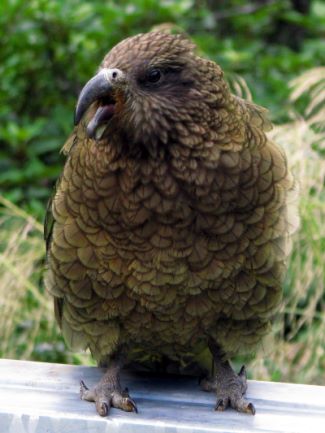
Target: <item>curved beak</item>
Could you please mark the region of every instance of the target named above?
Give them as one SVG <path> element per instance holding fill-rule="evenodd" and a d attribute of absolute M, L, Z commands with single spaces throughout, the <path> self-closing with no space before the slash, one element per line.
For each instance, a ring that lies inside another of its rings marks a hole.
<path fill-rule="evenodd" d="M 105 98 L 105 103 L 98 110 L 102 111 L 102 116 L 96 113 L 94 117 L 96 120 L 96 125 L 92 125 L 95 127 L 104 120 L 108 120 L 107 113 L 103 113 L 105 107 L 114 107 L 115 102 L 113 97 L 112 92 L 117 83 L 122 81 L 120 80 L 124 78 L 124 73 L 118 69 L 110 69 L 104 68 L 96 75 L 88 81 L 82 90 L 79 96 L 76 107 L 74 119 L 75 125 L 78 125 L 80 121 L 92 103 L 101 99 L 101 98 Z M 114 109 L 110 108 L 111 115 L 114 115 Z"/>

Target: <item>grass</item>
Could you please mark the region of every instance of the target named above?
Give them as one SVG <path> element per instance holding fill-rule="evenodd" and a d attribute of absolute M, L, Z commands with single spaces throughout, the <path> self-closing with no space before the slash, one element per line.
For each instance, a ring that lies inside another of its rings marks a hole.
<path fill-rule="evenodd" d="M 277 380 L 306 383 L 325 384 L 325 278 L 325 192 L 324 187 L 325 171 L 324 156 L 325 134 L 325 68 L 316 68 L 306 72 L 291 83 L 292 90 L 291 101 L 295 102 L 300 98 L 305 98 L 305 110 L 303 114 L 291 113 L 292 121 L 283 125 L 276 126 L 270 134 L 273 139 L 284 147 L 289 158 L 289 163 L 299 183 L 300 189 L 299 200 L 300 228 L 294 237 L 294 242 L 284 289 L 284 302 L 269 339 L 251 365 L 255 378 L 270 380 Z M 271 347 L 270 351 L 264 348 Z"/>
<path fill-rule="evenodd" d="M 271 133 L 271 137 L 285 148 L 289 157 L 289 162 L 300 183 L 300 193 L 299 206 L 301 225 L 295 236 L 287 277 L 284 287 L 284 300 L 282 308 L 275 321 L 273 331 L 253 361 L 250 362 L 249 369 L 255 379 L 286 381 L 304 383 L 325 384 L 325 298 L 324 294 L 325 270 L 325 194 L 324 189 L 325 165 L 323 160 L 325 137 L 325 125 L 323 113 L 325 98 L 325 68 L 315 68 L 292 82 L 292 102 L 304 97 L 306 109 L 303 116 L 293 112 L 289 123 L 275 127 Z M 44 292 L 41 280 L 44 264 L 44 245 L 42 235 L 42 224 L 4 198 L 0 197 L 0 357 L 30 359 L 54 362 L 93 363 L 88 353 L 72 353 L 66 348 L 54 319 L 50 296 Z M 249 98 L 249 90 L 243 81 L 234 79 L 233 87 Z"/>
<path fill-rule="evenodd" d="M 281 144 L 286 148 L 291 166 L 300 184 L 300 190 L 299 211 L 301 220 L 300 229 L 294 236 L 294 242 L 284 289 L 284 302 L 267 345 L 271 350 L 266 350 L 262 348 L 256 359 L 252 364 L 254 368 L 254 377 L 263 379 L 296 382 L 325 384 L 325 300 L 324 293 L 325 271 L 325 196 L 324 192 L 325 164 L 318 152 L 312 150 L 313 144 L 322 141 L 321 133 L 316 133 L 306 119 L 300 117 L 287 124 L 276 127 L 272 133 L 274 140 Z"/>
<path fill-rule="evenodd" d="M 52 298 L 43 290 L 42 277 L 44 266 L 45 249 L 43 238 L 43 226 L 30 215 L 0 195 L 0 336 L 0 358 L 31 359 L 40 361 L 82 363 L 90 360 L 90 356 L 86 354 L 72 354 L 65 346 L 54 318 Z"/>

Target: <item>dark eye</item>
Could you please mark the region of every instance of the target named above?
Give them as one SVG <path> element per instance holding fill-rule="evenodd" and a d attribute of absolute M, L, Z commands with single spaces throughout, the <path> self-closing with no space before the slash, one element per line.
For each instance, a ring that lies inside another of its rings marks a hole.
<path fill-rule="evenodd" d="M 156 83 L 160 80 L 161 76 L 162 75 L 160 70 L 158 69 L 152 69 L 150 70 L 149 70 L 146 77 L 148 82 L 152 83 Z"/>

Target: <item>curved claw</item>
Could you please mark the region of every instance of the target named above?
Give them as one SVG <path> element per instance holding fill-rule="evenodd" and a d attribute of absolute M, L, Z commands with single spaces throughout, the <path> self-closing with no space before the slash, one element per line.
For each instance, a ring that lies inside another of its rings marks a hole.
<path fill-rule="evenodd" d="M 252 413 L 250 414 L 255 415 L 256 411 L 254 405 L 251 403 L 249 403 L 247 407 L 247 413 Z"/>
<path fill-rule="evenodd" d="M 231 407 L 232 407 L 238 411 L 244 413 L 255 415 L 256 411 L 254 405 L 250 402 L 249 402 L 243 397 L 242 397 L 238 399 L 230 402 Z"/>
<path fill-rule="evenodd" d="M 238 376 L 243 377 L 246 379 L 247 379 L 247 376 L 245 364 L 244 366 L 243 364 L 238 374 Z"/>
<path fill-rule="evenodd" d="M 89 390 L 89 389 L 85 384 L 83 380 L 81 380 L 80 383 L 80 391 L 82 391 Z"/>
<path fill-rule="evenodd" d="M 115 391 L 117 390 L 113 391 L 110 398 L 111 398 L 111 403 L 112 407 L 118 408 L 128 412 L 138 412 L 137 407 L 134 401 L 125 390 L 121 392 L 122 391 Z"/>
<path fill-rule="evenodd" d="M 85 384 L 83 380 L 81 380 L 80 383 L 80 397 L 82 400 L 91 401 L 95 401 L 95 395 L 94 391 L 89 389 Z"/>
<path fill-rule="evenodd" d="M 108 415 L 109 411 L 109 405 L 105 402 L 96 402 L 96 408 L 97 412 L 100 416 L 105 417 Z"/>
<path fill-rule="evenodd" d="M 132 409 L 129 411 L 132 411 L 136 413 L 138 413 L 138 410 L 136 404 L 133 399 L 129 398 L 127 398 L 127 404 L 130 409 Z"/>
<path fill-rule="evenodd" d="M 244 394 L 246 392 L 247 388 L 247 375 L 245 365 L 243 365 L 240 370 L 237 376 L 241 383 L 242 387 L 242 394 Z"/>
<path fill-rule="evenodd" d="M 129 393 L 129 389 L 126 387 L 121 393 L 122 396 L 124 401 L 123 402 L 127 408 L 128 411 L 133 411 L 138 414 L 138 410 L 136 404 L 132 398 L 130 398 Z"/>
<path fill-rule="evenodd" d="M 214 411 L 225 411 L 225 410 L 229 405 L 229 399 L 228 399 L 225 400 L 221 398 L 217 400 Z"/>

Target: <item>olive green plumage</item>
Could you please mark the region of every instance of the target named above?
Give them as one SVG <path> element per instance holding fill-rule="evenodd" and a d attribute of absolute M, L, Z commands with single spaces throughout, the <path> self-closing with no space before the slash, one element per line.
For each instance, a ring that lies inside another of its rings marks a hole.
<path fill-rule="evenodd" d="M 251 353 L 269 329 L 270 321 L 281 300 L 281 286 L 292 233 L 297 224 L 294 202 L 296 188 L 283 151 L 264 134 L 271 128 L 264 109 L 231 94 L 218 65 L 197 55 L 192 44 L 186 38 L 159 33 L 149 33 L 126 39 L 111 50 L 104 59 L 101 68 L 122 70 L 123 78 L 112 87 L 109 101 L 102 96 L 92 103 L 63 148 L 67 160 L 49 209 L 52 214 L 46 236 L 48 243 L 48 265 L 46 287 L 54 297 L 57 318 L 67 341 L 73 348 L 89 348 L 96 360 L 103 361 L 123 347 L 131 357 L 141 359 L 142 355 L 165 356 L 183 363 L 206 348 L 208 337 L 217 342 L 227 356 L 244 351 Z M 98 111 L 104 105 L 114 111 L 104 123 Z"/>

